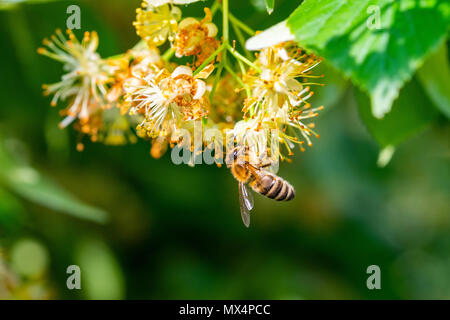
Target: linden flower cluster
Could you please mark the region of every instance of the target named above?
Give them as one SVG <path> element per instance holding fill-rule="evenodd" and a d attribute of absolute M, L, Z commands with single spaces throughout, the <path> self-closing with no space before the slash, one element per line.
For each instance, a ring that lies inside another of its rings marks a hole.
<path fill-rule="evenodd" d="M 68 106 L 60 112 L 65 118 L 60 122 L 60 127 L 64 128 L 73 123 L 75 129 L 83 135 L 89 135 L 92 141 L 102 141 L 106 144 L 122 144 L 128 141 L 134 142 L 136 140 L 130 126 L 132 119 L 124 117 L 112 110 L 112 106 L 118 104 L 114 96 L 117 89 L 113 82 L 118 81 L 117 71 L 119 67 L 107 60 L 102 59 L 96 51 L 98 46 L 98 36 L 96 32 L 85 32 L 81 43 L 71 30 L 67 30 L 68 40 L 61 31 L 57 30 L 50 40 L 45 38 L 43 43 L 47 48 L 39 48 L 37 52 L 62 63 L 65 73 L 59 82 L 43 86 L 45 96 L 53 94 L 51 105 L 56 106 L 59 100 L 69 100 Z M 76 147 L 80 151 L 85 147 L 80 141 Z"/>
<path fill-rule="evenodd" d="M 244 34 L 252 36 L 256 33 L 229 12 L 228 0 L 215 1 L 211 7 L 204 8 L 204 17 L 200 19 L 189 17 L 182 18 L 182 10 L 176 5 L 186 5 L 199 0 L 144 0 L 136 12 L 136 20 L 133 24 L 141 41 L 125 53 L 104 59 L 97 53 L 98 33 L 85 33 L 81 41 L 69 30 L 67 39 L 60 30 L 49 40 L 44 40 L 44 48 L 40 48 L 38 52 L 62 63 L 64 74 L 59 82 L 44 86 L 44 93 L 54 95 L 50 105 L 55 105 L 62 100 L 67 101 L 67 107 L 60 112 L 64 117 L 60 125 L 62 129 L 73 123 L 74 129 L 80 132 L 80 139 L 87 135 L 91 140 L 116 145 L 136 141 L 138 137 L 151 141 L 151 155 L 156 158 L 161 157 L 170 145 L 189 143 L 193 149 L 193 141 L 183 142 L 177 133 L 180 128 L 192 133 L 196 123 L 201 125 L 203 130 L 215 128 L 225 136 L 231 136 L 235 143 L 244 143 L 249 146 L 251 162 L 258 163 L 264 156 L 279 157 L 283 160 L 291 156 L 296 145 L 303 151 L 303 144 L 312 145 L 311 137 L 318 137 L 313 124 L 306 121 L 317 116 L 322 107 L 313 107 L 307 101 L 313 94 L 309 86 L 316 84 L 307 79 L 322 77 L 312 75 L 313 68 L 320 62 L 318 58 L 301 49 L 293 41 L 266 48 L 255 54 L 245 50 Z M 221 12 L 223 30 L 219 30 L 214 21 L 218 19 L 217 12 Z M 282 146 L 280 153 L 274 155 L 271 147 L 278 144 Z M 81 139 L 77 149 L 83 150 Z M 234 32 L 230 34 L 230 23 Z"/>
<path fill-rule="evenodd" d="M 259 146 L 265 145 L 260 141 L 265 141 L 267 132 L 274 129 L 278 134 L 278 142 L 284 146 L 288 156 L 293 155 L 292 150 L 296 144 L 300 144 L 300 149 L 304 151 L 303 145 L 306 140 L 308 147 L 312 145 L 310 136 L 320 136 L 313 131 L 314 123 L 304 124 L 305 120 L 317 116 L 322 107 L 311 108 L 311 106 L 307 101 L 313 94 L 308 85 L 317 83 L 301 82 L 297 79 L 318 78 L 323 76 L 314 76 L 309 73 L 320 61 L 317 57 L 306 53 L 291 42 L 264 49 L 260 52 L 254 64 L 243 77 L 243 82 L 251 89 L 251 95 L 245 100 L 243 112 L 250 115 L 251 119 L 238 124 L 234 129 L 235 135 L 240 139 L 258 140 L 260 143 L 247 143 L 255 154 L 258 156 L 266 150 L 261 150 Z M 286 157 L 281 150 L 279 155 L 283 161 Z M 270 140 L 266 143 L 270 146 Z"/>
<path fill-rule="evenodd" d="M 87 121 L 100 107 L 103 103 L 106 92 L 106 85 L 111 79 L 107 64 L 100 57 L 96 51 L 98 44 L 98 35 L 94 32 L 91 34 L 86 32 L 80 43 L 70 30 L 68 32 L 69 40 L 66 39 L 60 30 L 56 30 L 56 36 L 52 36 L 52 40 L 44 39 L 43 43 L 49 49 L 41 48 L 37 52 L 48 56 L 64 64 L 64 68 L 67 73 L 62 77 L 61 81 L 50 85 L 43 85 L 45 95 L 54 94 L 51 105 L 56 105 L 59 99 L 64 99 L 68 97 L 74 97 L 64 113 L 66 117 L 61 123 L 61 127 L 65 127 L 78 118 L 83 122 Z"/>

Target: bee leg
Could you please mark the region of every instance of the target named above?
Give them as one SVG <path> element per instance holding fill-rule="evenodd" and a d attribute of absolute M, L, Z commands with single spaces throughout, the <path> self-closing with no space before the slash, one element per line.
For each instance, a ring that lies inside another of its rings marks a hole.
<path fill-rule="evenodd" d="M 263 168 L 268 167 L 272 165 L 273 164 L 269 162 L 267 163 L 266 163 L 260 166 L 260 168 Z"/>

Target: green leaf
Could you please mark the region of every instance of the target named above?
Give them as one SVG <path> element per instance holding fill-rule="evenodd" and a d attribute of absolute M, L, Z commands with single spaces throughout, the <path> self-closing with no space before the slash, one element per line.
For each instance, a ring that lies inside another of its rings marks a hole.
<path fill-rule="evenodd" d="M 0 228 L 5 235 L 5 232 L 13 232 L 18 230 L 21 226 L 24 221 L 24 214 L 25 210 L 17 197 L 13 195 L 0 186 Z"/>
<path fill-rule="evenodd" d="M 70 215 L 79 218 L 101 223 L 106 222 L 108 216 L 106 212 L 102 210 L 88 205 L 75 198 L 73 195 L 66 191 L 47 177 L 41 174 L 15 155 L 14 150 L 10 150 L 6 147 L 4 139 L 0 139 L 0 183 L 3 183 L 9 189 L 28 200 L 41 205 Z M 10 149 L 18 149 L 20 145 L 17 143 L 11 144 Z M 15 141 L 10 138 L 8 142 Z"/>
<path fill-rule="evenodd" d="M 273 12 L 274 8 L 275 0 L 265 0 L 266 6 L 267 11 L 269 15 Z"/>
<path fill-rule="evenodd" d="M 430 98 L 439 109 L 450 119 L 450 71 L 447 48 L 445 43 L 438 51 L 432 54 L 418 71 L 418 78 Z"/>
<path fill-rule="evenodd" d="M 77 246 L 75 259 L 81 270 L 82 291 L 88 299 L 123 299 L 125 294 L 123 272 L 113 252 L 103 241 L 97 239 L 89 238 L 81 241 Z"/>
<path fill-rule="evenodd" d="M 35 170 L 29 167 L 21 167 L 10 171 L 8 175 L 8 184 L 11 189 L 21 196 L 31 201 L 52 209 L 66 213 L 78 218 L 92 221 L 102 223 L 106 222 L 107 218 L 106 212 L 100 209 L 85 204 L 77 199 L 48 178 L 40 174 Z"/>
<path fill-rule="evenodd" d="M 305 0 L 287 20 L 287 24 L 300 45 L 313 51 L 325 58 L 362 88 L 370 94 L 373 114 L 379 118 L 383 117 L 390 109 L 404 83 L 410 79 L 417 68 L 422 64 L 428 53 L 439 46 L 445 39 L 449 24 L 450 2 L 435 0 L 404 0 L 400 1 L 384 0 Z"/>
<path fill-rule="evenodd" d="M 373 116 L 370 110 L 370 101 L 366 94 L 356 89 L 356 97 L 361 118 L 371 134 L 382 148 L 395 146 L 411 136 L 421 131 L 433 122 L 436 118 L 438 114 L 437 110 L 431 106 L 431 103 L 417 80 L 413 79 L 403 88 L 399 97 L 394 103 L 391 112 L 382 119 L 378 119 Z"/>

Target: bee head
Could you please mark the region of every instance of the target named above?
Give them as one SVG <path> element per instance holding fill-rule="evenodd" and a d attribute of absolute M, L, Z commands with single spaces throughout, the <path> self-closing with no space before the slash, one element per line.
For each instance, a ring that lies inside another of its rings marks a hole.
<path fill-rule="evenodd" d="M 239 160 L 242 160 L 244 155 L 245 155 L 245 148 L 239 147 L 240 146 L 236 147 L 229 152 L 226 159 L 226 163 L 229 168 L 231 165 Z"/>

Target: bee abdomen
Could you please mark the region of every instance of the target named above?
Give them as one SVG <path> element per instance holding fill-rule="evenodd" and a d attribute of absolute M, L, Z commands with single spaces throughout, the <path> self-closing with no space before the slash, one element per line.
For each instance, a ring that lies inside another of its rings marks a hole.
<path fill-rule="evenodd" d="M 282 200 L 288 201 L 294 198 L 295 195 L 295 191 L 293 187 L 286 181 L 281 178 L 278 178 L 279 181 L 280 179 L 280 184 L 282 185 L 280 189 L 275 196 L 275 198 L 274 199 L 278 201 L 284 201 Z"/>
<path fill-rule="evenodd" d="M 268 175 L 262 179 L 261 183 L 261 187 L 260 193 L 264 195 L 269 198 L 274 199 L 278 201 L 284 201 L 282 200 L 288 201 L 294 198 L 295 194 L 295 190 L 288 182 L 281 178 L 276 176 Z"/>
<path fill-rule="evenodd" d="M 295 190 L 288 182 L 281 178 L 277 176 L 271 174 L 267 174 L 258 180 L 255 180 L 250 184 L 253 190 L 271 199 L 274 199 L 278 201 L 288 201 L 294 198 L 295 194 Z"/>
<path fill-rule="evenodd" d="M 273 199 L 278 195 L 281 190 L 283 186 L 281 179 L 275 177 L 274 179 L 273 177 L 273 182 L 271 186 L 269 191 L 267 192 L 266 196 L 272 199 Z"/>
<path fill-rule="evenodd" d="M 288 186 L 290 186 L 289 190 L 288 195 L 287 195 L 285 200 L 287 201 L 292 200 L 295 196 L 295 189 L 290 185 Z"/>

